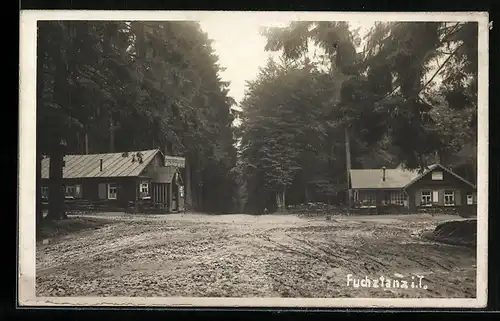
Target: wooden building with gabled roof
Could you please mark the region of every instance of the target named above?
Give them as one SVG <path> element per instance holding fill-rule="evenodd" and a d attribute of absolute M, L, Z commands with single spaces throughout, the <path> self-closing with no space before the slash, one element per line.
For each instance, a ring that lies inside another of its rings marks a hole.
<path fill-rule="evenodd" d="M 353 169 L 349 170 L 350 180 L 350 187 L 353 207 L 358 208 L 375 208 L 384 210 L 389 206 L 399 206 L 403 209 L 409 210 L 426 209 L 434 207 L 452 208 L 459 206 L 475 206 L 477 201 L 476 186 L 451 170 L 439 164 L 429 165 L 424 171 L 409 170 L 400 166 L 393 169 Z"/>
<path fill-rule="evenodd" d="M 169 162 L 170 156 L 166 156 L 158 149 L 133 151 L 118 153 L 90 154 L 86 155 L 68 155 L 64 156 L 63 178 L 66 200 L 100 201 L 109 204 L 109 208 L 118 209 L 127 209 L 131 204 L 139 201 L 154 204 L 168 211 L 182 211 L 184 206 L 184 193 L 180 168 L 184 168 L 183 158 L 173 157 L 177 162 Z M 45 157 L 42 161 L 41 175 L 42 181 L 42 199 L 48 199 L 49 168 L 50 159 Z"/>

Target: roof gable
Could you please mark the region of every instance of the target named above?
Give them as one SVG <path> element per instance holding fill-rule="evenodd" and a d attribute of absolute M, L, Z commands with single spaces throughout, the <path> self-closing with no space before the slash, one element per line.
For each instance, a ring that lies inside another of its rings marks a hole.
<path fill-rule="evenodd" d="M 428 169 L 423 172 L 418 176 L 408 183 L 406 187 L 407 187 L 415 183 L 424 177 L 430 174 L 436 169 L 440 169 L 446 172 L 461 181 L 468 185 L 469 185 L 474 188 L 476 188 L 476 186 L 470 182 L 460 176 L 444 166 L 440 164 L 434 164 L 430 166 L 429 165 Z"/>
<path fill-rule="evenodd" d="M 159 183 L 171 183 L 175 175 L 175 174 L 179 172 L 179 167 L 175 166 L 167 165 L 169 166 L 151 167 L 147 168 L 146 171 L 147 175 L 148 175 L 152 178 L 152 182 Z"/>
<path fill-rule="evenodd" d="M 94 154 L 80 155 L 67 155 L 64 157 L 65 165 L 63 168 L 63 179 L 78 178 L 116 177 L 132 177 L 139 176 L 144 169 L 145 169 L 158 153 L 162 152 L 157 149 L 152 150 L 134 151 L 128 152 L 128 156 L 123 156 L 123 152 L 117 153 Z M 42 163 L 41 177 L 45 179 L 49 178 L 49 170 L 50 158 L 43 158 Z M 133 155 L 141 152 L 143 161 L 141 164 L 136 157 L 133 163 Z M 102 159 L 103 171 L 100 170 L 100 160 Z"/>

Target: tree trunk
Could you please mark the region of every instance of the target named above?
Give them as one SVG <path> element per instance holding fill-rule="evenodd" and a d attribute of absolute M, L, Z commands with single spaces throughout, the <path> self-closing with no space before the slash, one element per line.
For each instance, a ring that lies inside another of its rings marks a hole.
<path fill-rule="evenodd" d="M 77 154 L 81 153 L 82 149 L 82 145 L 83 146 L 81 142 L 80 133 L 78 131 L 75 133 L 76 137 L 76 143 L 74 148 L 74 152 L 78 153 Z"/>
<path fill-rule="evenodd" d="M 347 198 L 347 202 L 346 202 L 351 208 L 352 202 L 350 184 L 350 179 L 351 161 L 351 157 L 350 142 L 348 130 L 349 129 L 345 128 L 345 141 L 346 161 L 346 175 L 347 181 L 346 179 L 347 185 L 347 192 L 346 194 Z"/>
<path fill-rule="evenodd" d="M 203 185 L 199 183 L 198 186 L 197 193 L 197 197 L 195 205 L 196 205 L 195 210 L 199 212 L 203 212 L 204 210 L 203 205 L 204 207 L 203 192 Z"/>
<path fill-rule="evenodd" d="M 85 153 L 86 155 L 89 154 L 89 140 L 88 133 L 86 130 L 84 139 L 85 149 Z"/>
<path fill-rule="evenodd" d="M 109 115 L 109 142 L 110 146 L 109 147 L 111 153 L 113 153 L 115 150 L 115 127 L 113 119 L 111 115 Z"/>
<path fill-rule="evenodd" d="M 305 183 L 304 193 L 305 201 L 306 204 L 310 202 L 310 198 L 309 194 L 308 185 L 309 184 Z"/>
<path fill-rule="evenodd" d="M 286 193 L 284 188 L 283 191 L 276 192 L 276 201 L 278 212 L 282 213 L 283 212 L 284 212 L 286 207 L 285 204 L 285 195 Z"/>
<path fill-rule="evenodd" d="M 62 144 L 62 140 L 64 137 L 64 131 L 63 124 L 67 115 L 58 112 L 53 118 L 53 125 L 50 129 L 49 137 L 48 152 L 50 158 L 49 169 L 49 199 L 47 220 L 57 220 L 63 217 L 64 196 L 63 189 L 63 160 L 64 152 Z M 71 98 L 68 89 L 68 79 L 70 75 L 68 64 L 68 56 L 65 49 L 61 47 L 60 56 L 55 57 L 55 69 L 53 87 L 53 96 L 54 102 L 69 109 L 71 102 Z"/>
<path fill-rule="evenodd" d="M 63 160 L 64 154 L 63 149 L 59 142 L 54 143 L 54 147 L 50 149 L 50 163 L 49 174 L 50 172 L 49 181 L 49 206 L 47 218 L 49 220 L 56 220 L 61 219 L 64 215 L 64 205 L 63 178 Z"/>
<path fill-rule="evenodd" d="M 474 157 L 472 161 L 472 173 L 473 179 L 471 180 L 476 186 L 477 184 L 478 179 L 477 174 L 477 157 Z"/>

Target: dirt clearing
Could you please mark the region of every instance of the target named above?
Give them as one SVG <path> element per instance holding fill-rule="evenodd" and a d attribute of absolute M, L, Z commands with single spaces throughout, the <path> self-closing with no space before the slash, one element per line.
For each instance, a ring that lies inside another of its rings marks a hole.
<path fill-rule="evenodd" d="M 172 214 L 174 215 L 132 217 L 128 215 L 104 215 L 107 224 L 99 228 L 52 238 L 49 244 L 37 243 L 37 278 L 36 288 L 38 296 L 147 296 L 230 297 L 374 297 L 400 298 L 404 297 L 475 298 L 476 258 L 474 249 L 437 243 L 420 237 L 423 232 L 433 230 L 443 220 L 460 219 L 456 217 L 435 217 L 419 215 L 362 217 L 336 217 L 328 221 L 323 218 L 301 218 L 290 215 L 222 215 Z M 382 278 L 386 281 L 392 285 L 375 287 L 374 280 Z"/>

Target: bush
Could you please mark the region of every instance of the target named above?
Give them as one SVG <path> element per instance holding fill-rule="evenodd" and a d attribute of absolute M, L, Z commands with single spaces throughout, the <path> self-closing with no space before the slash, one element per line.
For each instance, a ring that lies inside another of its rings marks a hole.
<path fill-rule="evenodd" d="M 471 220 L 456 221 L 452 221 L 444 222 L 438 225 L 433 232 L 423 235 L 428 239 L 438 242 L 456 245 L 460 245 L 470 247 L 476 247 L 477 229 L 477 219 L 469 219 Z"/>

